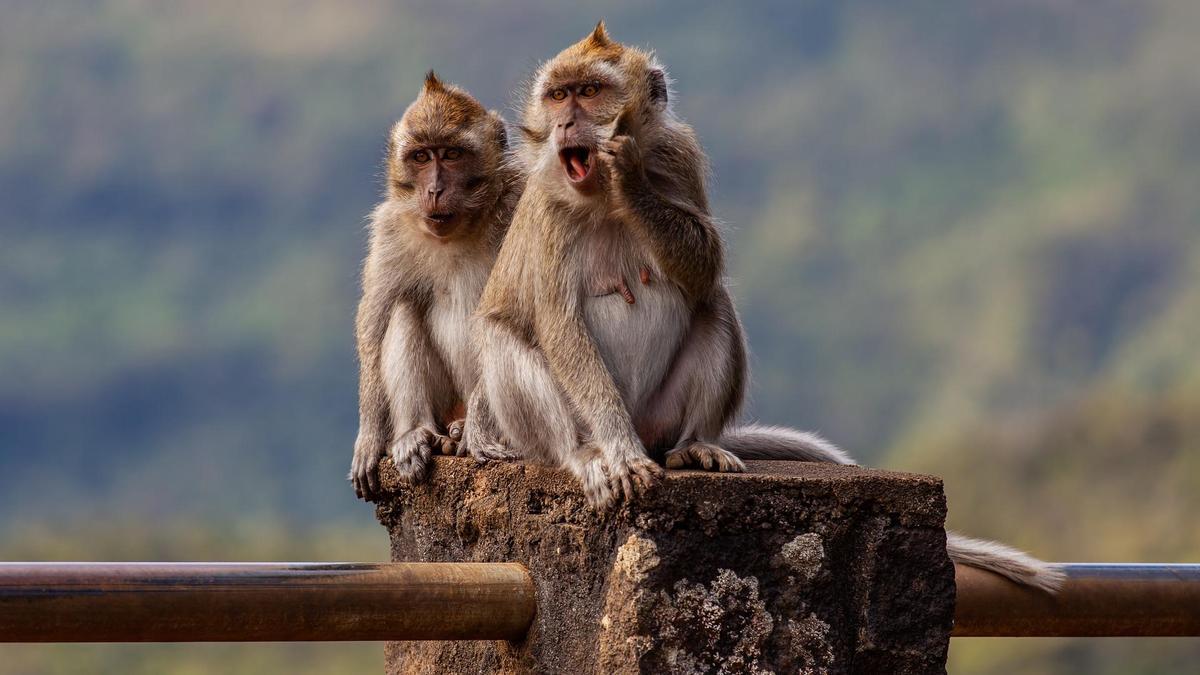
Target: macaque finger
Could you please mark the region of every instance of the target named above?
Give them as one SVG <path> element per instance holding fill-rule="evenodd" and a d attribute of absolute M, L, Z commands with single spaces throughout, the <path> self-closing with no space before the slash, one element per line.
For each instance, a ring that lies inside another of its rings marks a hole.
<path fill-rule="evenodd" d="M 364 472 L 367 480 L 368 493 L 371 495 L 377 494 L 380 488 L 379 482 L 378 459 L 369 460 Z"/>

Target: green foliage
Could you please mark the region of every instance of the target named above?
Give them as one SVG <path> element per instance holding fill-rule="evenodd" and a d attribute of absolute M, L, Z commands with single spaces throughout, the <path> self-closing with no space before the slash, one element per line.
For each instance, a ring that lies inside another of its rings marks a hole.
<path fill-rule="evenodd" d="M 1103 562 L 1200 561 L 1200 531 L 1191 524 L 1200 508 L 1200 418 L 1194 413 L 1200 406 L 1200 391 L 1194 390 L 1140 397 L 1126 390 L 1098 392 L 1087 400 L 1045 415 L 1009 420 L 1007 424 L 956 436 L 934 446 L 939 450 L 913 462 L 913 468 L 944 474 L 950 511 L 949 524 L 963 531 L 1015 543 L 1052 560 Z M 1106 673 L 1153 672 L 1184 672 L 1200 658 L 1200 647 L 1195 640 L 998 640 L 953 641 L 950 672 L 1007 673 L 1052 673 L 1069 665 L 1072 672 Z"/>

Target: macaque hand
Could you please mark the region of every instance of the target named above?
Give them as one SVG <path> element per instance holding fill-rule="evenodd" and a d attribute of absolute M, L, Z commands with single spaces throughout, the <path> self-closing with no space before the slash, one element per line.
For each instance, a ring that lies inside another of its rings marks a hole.
<path fill-rule="evenodd" d="M 418 484 L 426 478 L 434 448 L 440 448 L 443 437 L 430 427 L 418 426 L 401 435 L 392 445 L 390 453 L 398 475 L 402 482 L 411 485 Z"/>
<path fill-rule="evenodd" d="M 351 482 L 357 497 L 361 499 L 372 499 L 380 494 L 380 487 L 378 468 L 379 462 L 386 454 L 386 444 L 381 436 L 375 433 L 365 433 L 361 431 L 356 440 L 351 469 L 348 477 Z"/>
<path fill-rule="evenodd" d="M 641 151 L 635 137 L 628 135 L 617 135 L 602 144 L 598 156 L 601 162 L 606 168 L 610 184 L 616 193 L 625 196 L 643 187 L 648 183 Z"/>

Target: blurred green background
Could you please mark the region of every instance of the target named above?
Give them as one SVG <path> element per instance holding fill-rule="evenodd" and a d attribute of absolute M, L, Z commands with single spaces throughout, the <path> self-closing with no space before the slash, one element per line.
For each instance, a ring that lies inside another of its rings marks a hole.
<path fill-rule="evenodd" d="M 753 415 L 766 421 L 819 429 L 866 463 L 945 476 L 953 526 L 975 535 L 997 537 L 1056 560 L 1200 561 L 1200 116 L 1200 2 L 1103 0 L 934 2 L 592 3 L 215 1 L 199 2 L 3 0 L 0 4 L 0 559 L 314 560 L 385 559 L 387 537 L 344 480 L 357 425 L 352 325 L 366 213 L 378 198 L 384 137 L 431 67 L 512 117 L 513 91 L 540 61 L 582 36 L 603 16 L 616 39 L 654 47 L 675 78 L 676 108 L 696 127 L 714 161 L 713 197 L 734 252 L 730 273 L 754 351 Z M 380 644 L 337 645 L 0 646 L 0 673 L 296 673 L 381 671 Z M 1200 644 L 1182 640 L 954 641 L 950 673 L 1194 673 Z"/>

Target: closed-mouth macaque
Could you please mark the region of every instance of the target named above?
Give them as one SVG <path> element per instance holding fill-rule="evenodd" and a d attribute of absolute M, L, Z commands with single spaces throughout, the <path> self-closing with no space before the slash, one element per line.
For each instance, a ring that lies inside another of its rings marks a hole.
<path fill-rule="evenodd" d="M 844 454 L 815 435 L 772 427 L 730 427 L 742 404 L 746 385 L 746 352 L 742 329 L 724 280 L 724 244 L 709 211 L 705 182 L 707 163 L 694 132 L 671 112 L 666 72 L 650 53 L 611 41 L 601 23 L 589 36 L 541 66 L 529 89 L 523 116 L 520 158 L 528 181 L 477 313 L 476 333 L 481 357 L 481 385 L 474 398 L 486 400 L 504 437 L 528 458 L 566 467 L 581 481 L 589 502 L 600 508 L 649 488 L 663 471 L 652 457 L 661 458 L 669 468 L 697 467 L 722 471 L 744 471 L 743 458 L 785 458 L 848 463 Z M 476 452 L 474 416 L 469 414 L 463 443 Z"/>
<path fill-rule="evenodd" d="M 505 123 L 462 89 L 443 83 L 430 71 L 422 91 L 392 130 L 388 141 L 386 197 L 370 215 L 370 249 L 364 265 L 355 332 L 360 369 L 360 423 L 350 475 L 357 496 L 369 498 L 379 495 L 378 462 L 389 453 L 402 480 L 413 483 L 423 480 L 432 452 L 456 453 L 466 403 L 479 374 L 468 325 L 508 225 L 520 190 L 519 174 L 508 159 Z M 487 409 L 482 410 L 479 422 L 487 430 Z"/>

